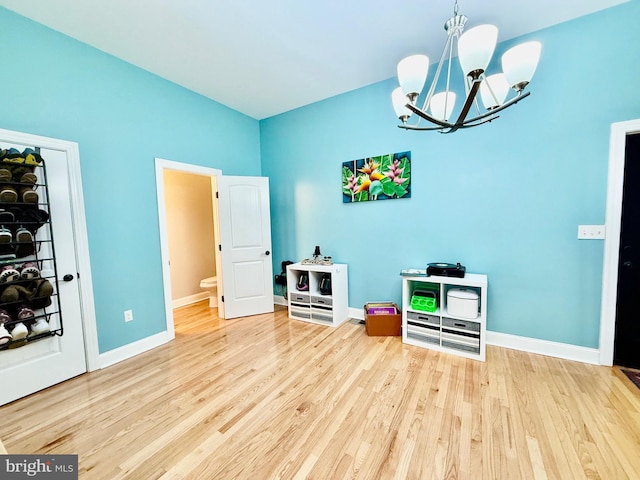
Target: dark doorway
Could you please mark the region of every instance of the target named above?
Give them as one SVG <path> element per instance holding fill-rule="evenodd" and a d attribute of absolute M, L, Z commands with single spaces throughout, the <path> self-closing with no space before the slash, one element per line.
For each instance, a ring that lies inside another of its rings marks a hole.
<path fill-rule="evenodd" d="M 619 259 L 617 300 L 614 351 L 614 364 L 635 368 L 640 368 L 640 133 L 626 136 L 624 179 Z"/>

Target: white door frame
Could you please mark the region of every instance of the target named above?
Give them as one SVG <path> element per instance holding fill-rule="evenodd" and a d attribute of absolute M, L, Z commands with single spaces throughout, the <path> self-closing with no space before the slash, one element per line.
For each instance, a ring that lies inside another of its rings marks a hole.
<path fill-rule="evenodd" d="M 8 143 L 15 143 L 27 146 L 38 147 L 65 152 L 68 161 L 69 193 L 77 262 L 78 274 L 77 278 L 81 307 L 87 371 L 93 371 L 101 368 L 100 363 L 92 279 L 90 261 L 81 175 L 79 149 L 78 144 L 74 142 L 8 130 L 0 129 L 0 141 Z"/>
<path fill-rule="evenodd" d="M 606 235 L 604 243 L 600 329 L 599 351 L 600 355 L 599 364 L 613 366 L 616 313 L 620 238 L 625 160 L 626 137 L 630 134 L 640 133 L 640 120 L 635 120 L 615 123 L 611 124 L 606 212 Z"/>
<path fill-rule="evenodd" d="M 175 331 L 173 315 L 173 305 L 172 301 L 169 247 L 166 218 L 166 211 L 164 181 L 164 170 L 170 170 L 201 175 L 210 176 L 215 180 L 218 176 L 223 174 L 221 170 L 207 167 L 167 160 L 159 158 L 155 158 L 156 179 L 161 251 L 165 307 L 166 329 L 168 336 L 168 341 L 175 338 Z M 218 297 L 222 295 L 221 275 L 218 275 Z M 218 312 L 220 317 L 223 318 L 222 304 L 219 302 Z M 220 255 L 216 255 L 216 263 L 218 267 Z M 214 238 L 219 239 L 219 233 L 216 233 Z M 214 217 L 216 217 L 216 213 L 214 208 Z"/>

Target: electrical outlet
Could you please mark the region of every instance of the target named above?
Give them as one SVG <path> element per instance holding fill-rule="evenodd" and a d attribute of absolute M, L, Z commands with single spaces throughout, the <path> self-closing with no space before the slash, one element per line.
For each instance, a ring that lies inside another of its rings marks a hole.
<path fill-rule="evenodd" d="M 605 239 L 605 225 L 578 225 L 578 239 Z"/>
<path fill-rule="evenodd" d="M 133 314 L 132 310 L 125 310 L 124 313 L 124 318 L 125 322 L 129 322 L 133 320 Z"/>

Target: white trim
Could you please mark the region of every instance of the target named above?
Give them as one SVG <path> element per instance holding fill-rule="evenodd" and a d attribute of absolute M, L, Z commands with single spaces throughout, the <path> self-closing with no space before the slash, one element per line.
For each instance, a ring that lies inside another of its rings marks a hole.
<path fill-rule="evenodd" d="M 163 277 L 165 307 L 166 327 L 166 332 L 171 341 L 175 336 L 175 332 L 173 314 L 173 304 L 171 290 L 171 278 L 169 262 L 169 249 L 166 219 L 166 210 L 164 184 L 164 170 L 171 170 L 213 177 L 216 177 L 222 174 L 222 170 L 156 158 L 155 159 L 156 180 L 159 228 L 161 250 L 161 257 Z M 220 289 L 220 281 L 218 283 Z"/>
<path fill-rule="evenodd" d="M 79 276 L 78 283 L 81 308 L 87 370 L 92 371 L 99 369 L 99 352 L 92 279 L 84 203 L 81 175 L 79 149 L 78 144 L 74 142 L 13 131 L 0 129 L 0 140 L 3 141 L 65 152 L 68 162 L 69 194 L 74 235 L 77 267 Z"/>
<path fill-rule="evenodd" d="M 599 352 L 597 349 L 531 338 L 518 336 L 497 332 L 487 331 L 487 335 L 486 344 L 531 353 L 598 365 L 599 363 Z"/>
<path fill-rule="evenodd" d="M 531 353 L 559 358 L 593 364 L 599 364 L 599 351 L 596 349 L 549 341 L 525 337 L 490 331 L 486 331 L 486 344 Z M 349 314 L 350 318 L 364 320 L 364 310 L 361 308 L 353 308 L 349 307 Z"/>
<path fill-rule="evenodd" d="M 355 308 L 349 307 L 348 311 L 349 313 L 349 317 L 354 319 L 363 320 L 364 320 L 364 308 Z"/>
<path fill-rule="evenodd" d="M 209 300 L 209 296 L 208 292 L 204 291 L 195 294 L 173 300 L 172 303 L 172 309 L 173 309 L 193 304 L 205 300 Z"/>
<path fill-rule="evenodd" d="M 150 336 L 129 344 L 122 346 L 101 354 L 99 359 L 100 363 L 100 368 L 105 368 L 145 352 L 169 342 L 174 338 L 174 335 L 170 335 L 166 330 L 157 334 Z"/>
<path fill-rule="evenodd" d="M 283 306 L 288 307 L 288 301 L 281 295 L 274 295 L 273 300 L 274 298 L 274 305 L 279 305 Z"/>
<path fill-rule="evenodd" d="M 618 264 L 620 241 L 625 155 L 626 139 L 628 134 L 640 133 L 640 120 L 613 123 L 611 127 L 609 157 L 607 194 L 606 213 L 606 229 L 607 233 L 604 243 L 604 250 L 600 325 L 599 358 L 599 364 L 611 366 L 613 362 L 617 296 Z"/>

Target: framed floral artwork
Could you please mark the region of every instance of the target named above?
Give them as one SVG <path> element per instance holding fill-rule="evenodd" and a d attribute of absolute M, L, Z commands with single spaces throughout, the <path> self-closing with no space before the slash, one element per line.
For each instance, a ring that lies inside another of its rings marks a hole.
<path fill-rule="evenodd" d="M 342 183 L 343 203 L 348 203 L 392 199 L 411 198 L 411 152 L 406 151 L 350 161 L 342 163 Z"/>

